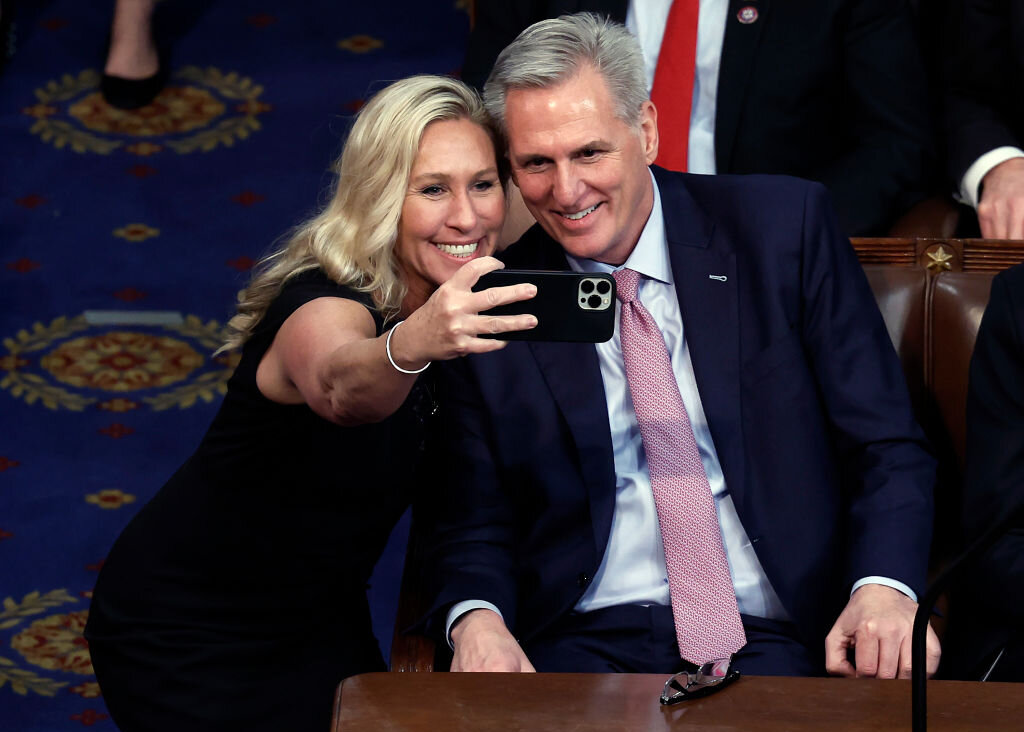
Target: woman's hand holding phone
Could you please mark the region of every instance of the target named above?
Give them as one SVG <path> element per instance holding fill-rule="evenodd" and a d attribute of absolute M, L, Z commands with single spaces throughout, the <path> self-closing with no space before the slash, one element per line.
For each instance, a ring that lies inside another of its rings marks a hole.
<path fill-rule="evenodd" d="M 491 256 L 472 260 L 463 266 L 434 292 L 424 304 L 408 317 L 404 326 L 396 334 L 391 347 L 396 356 L 409 363 L 424 363 L 428 361 L 446 360 L 474 353 L 482 353 L 502 349 L 507 344 L 502 340 L 496 340 L 493 336 L 515 331 L 528 331 L 537 325 L 537 317 L 528 313 L 509 315 L 481 314 L 493 308 L 533 298 L 537 292 L 536 285 L 526 282 L 474 291 L 474 287 L 482 275 L 503 268 L 503 263 Z"/>

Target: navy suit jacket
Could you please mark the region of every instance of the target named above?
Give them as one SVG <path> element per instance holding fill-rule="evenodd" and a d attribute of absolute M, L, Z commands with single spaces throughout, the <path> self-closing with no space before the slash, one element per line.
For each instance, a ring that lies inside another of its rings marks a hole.
<path fill-rule="evenodd" d="M 971 362 L 966 417 L 966 464 L 962 513 L 966 538 L 972 542 L 1007 512 L 1024 504 L 1024 263 L 1004 271 L 993 279 L 991 296 L 979 329 Z M 945 660 L 944 673 L 955 678 L 980 679 L 1002 648 L 1006 650 L 990 680 L 1024 682 L 1024 521 L 1014 526 L 972 570 L 968 578 L 951 596 L 949 659 Z"/>
<path fill-rule="evenodd" d="M 727 484 L 744 527 L 775 590 L 809 642 L 820 641 L 844 605 L 854 580 L 878 574 L 901 580 L 920 592 L 924 585 L 932 522 L 933 460 L 913 417 L 900 365 L 855 253 L 839 230 L 821 185 L 790 178 L 763 176 L 697 176 L 672 173 L 655 167 L 677 294 L 701 398 Z M 438 497 L 432 547 L 426 562 L 434 590 L 431 613 L 441 628 L 446 609 L 459 600 L 482 599 L 499 606 L 511 631 L 524 642 L 574 606 L 599 568 L 609 536 L 616 486 L 605 396 L 595 348 L 591 344 L 510 342 L 504 350 L 445 363 L 439 370 L 443 409 L 442 461 L 448 466 Z M 509 268 L 568 269 L 562 249 L 537 226 L 503 255 Z"/>
<path fill-rule="evenodd" d="M 925 196 L 933 152 L 926 79 L 911 15 L 905 0 L 730 0 L 720 65 L 715 120 L 715 155 L 717 173 L 766 173 L 798 176 L 824 183 L 831 192 L 844 231 L 851 236 L 883 235 L 899 215 Z M 586 10 L 600 13 L 624 23 L 629 0 L 496 0 L 476 4 L 476 22 L 468 43 L 462 78 L 481 89 L 500 51 L 528 26 L 542 19 Z M 757 21 L 746 25 L 736 18 L 741 8 L 753 6 L 759 11 Z M 662 137 L 674 133 L 662 126 Z"/>

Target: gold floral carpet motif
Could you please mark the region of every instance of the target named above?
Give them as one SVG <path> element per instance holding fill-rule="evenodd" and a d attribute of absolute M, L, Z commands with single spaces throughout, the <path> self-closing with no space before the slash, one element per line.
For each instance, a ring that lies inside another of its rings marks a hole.
<path fill-rule="evenodd" d="M 43 594 L 37 591 L 28 594 L 19 602 L 10 597 L 4 598 L 0 615 L 0 632 L 15 629 L 9 644 L 15 654 L 13 658 L 0 655 L 0 686 L 8 684 L 14 693 L 22 695 L 30 693 L 52 696 L 60 689 L 70 685 L 69 681 L 57 681 L 45 675 L 40 675 L 39 671 L 59 671 L 89 677 L 94 674 L 83 632 L 88 614 L 85 608 L 39 616 L 63 605 L 79 603 L 79 599 L 68 594 L 66 590 L 58 589 Z M 94 680 L 80 685 L 80 696 L 93 695 Z"/>
<path fill-rule="evenodd" d="M 83 314 L 72 318 L 58 317 L 47 325 L 38 323 L 2 340 L 4 351 L 0 357 L 0 387 L 26 403 L 53 409 L 81 410 L 93 406 L 111 411 L 127 411 L 144 405 L 155 410 L 191 407 L 198 401 L 210 402 L 226 392 L 226 384 L 239 359 L 237 352 L 210 356 L 223 341 L 222 326 L 215 321 L 201 322 L 198 317 L 189 315 L 179 324 L 162 326 L 156 333 L 92 326 Z"/>
<path fill-rule="evenodd" d="M 274 108 L 261 99 L 264 87 L 236 72 L 224 72 L 214 67 L 186 66 L 172 75 L 171 83 L 165 87 L 151 104 L 136 110 L 117 109 L 106 104 L 99 91 L 100 73 L 89 68 L 76 74 L 65 74 L 34 91 L 35 102 L 22 108 L 22 115 L 31 120 L 30 131 L 58 149 L 66 147 L 78 153 L 109 154 L 118 150 L 137 156 L 146 157 L 168 150 L 181 154 L 210 151 L 220 146 L 231 146 L 261 129 L 260 117 Z"/>

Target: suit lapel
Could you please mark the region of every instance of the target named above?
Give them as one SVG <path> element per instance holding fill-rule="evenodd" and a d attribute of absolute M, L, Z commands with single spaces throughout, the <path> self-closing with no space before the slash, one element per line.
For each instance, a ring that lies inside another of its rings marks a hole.
<path fill-rule="evenodd" d="M 762 29 L 768 21 L 772 0 L 730 0 L 720 64 L 717 92 L 715 138 L 716 172 L 725 173 L 731 171 L 732 155 L 747 87 L 754 64 Z M 742 23 L 738 18 L 738 13 L 747 7 L 756 9 L 758 16 L 754 22 Z"/>
<path fill-rule="evenodd" d="M 684 327 L 684 337 L 688 346 L 702 405 L 727 485 L 736 505 L 740 507 L 745 483 L 739 376 L 740 360 L 739 345 L 738 281 L 735 253 L 725 235 L 709 221 L 675 176 L 667 176 L 656 170 L 661 194 L 672 269 Z"/>
<path fill-rule="evenodd" d="M 615 497 L 615 474 L 607 407 L 597 352 L 593 345 L 584 343 L 526 342 L 574 441 L 582 479 L 588 493 L 596 555 L 600 557 L 608 540 Z M 562 248 L 550 238 L 539 225 L 535 225 L 514 245 L 502 253 L 501 257 L 509 268 L 569 270 Z"/>
<path fill-rule="evenodd" d="M 738 287 L 736 259 L 729 240 L 713 225 L 682 184 L 682 176 L 653 168 L 660 190 L 672 269 L 687 342 L 702 403 L 725 479 L 737 508 L 741 509 L 745 481 L 739 379 L 739 342 Z M 606 402 L 596 350 L 589 344 L 531 342 L 527 343 L 575 442 L 582 477 L 589 493 L 594 536 L 598 557 L 602 554 L 608 538 L 614 506 L 615 489 L 614 466 Z M 519 257 L 507 257 L 509 267 L 567 269 L 563 253 L 538 227 L 533 227 L 521 242 L 504 254 L 521 253 Z"/>
<path fill-rule="evenodd" d="M 596 349 L 591 344 L 530 342 L 529 346 L 573 438 L 576 447 L 581 474 L 588 493 L 597 556 L 601 556 L 608 539 L 615 498 L 615 474 L 607 407 Z"/>

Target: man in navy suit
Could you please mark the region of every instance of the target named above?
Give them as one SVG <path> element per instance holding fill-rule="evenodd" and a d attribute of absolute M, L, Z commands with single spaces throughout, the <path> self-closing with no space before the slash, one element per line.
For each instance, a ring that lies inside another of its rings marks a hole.
<path fill-rule="evenodd" d="M 966 414 L 966 460 L 962 514 L 965 536 L 972 542 L 1004 516 L 1024 506 L 1024 264 L 1018 264 L 993 278 L 990 300 L 981 322 L 971 362 Z M 949 630 L 952 650 L 943 675 L 971 680 L 1024 681 L 1024 521 L 1016 521 L 985 556 L 981 557 L 963 584 L 952 597 Z"/>
<path fill-rule="evenodd" d="M 931 528 L 934 466 L 910 409 L 900 367 L 859 264 L 837 225 L 821 185 L 789 178 L 684 175 L 649 167 L 658 150 L 657 111 L 647 98 L 637 43 L 621 25 L 587 14 L 536 23 L 500 56 L 487 88 L 486 104 L 507 133 L 513 177 L 538 224 L 504 254 L 508 267 L 609 272 L 625 267 L 640 272 L 639 296 L 661 330 L 712 495 L 746 643 L 734 661 L 747 674 L 909 675 L 910 629 L 925 577 Z M 453 670 L 524 670 L 673 672 L 682 667 L 647 459 L 626 379 L 618 330 L 605 345 L 513 342 L 504 349 L 440 370 L 446 422 L 440 449 L 451 472 L 442 479 L 428 568 L 435 574 L 431 622 L 454 644 Z M 938 663 L 938 643 L 931 635 L 929 671 Z"/>

